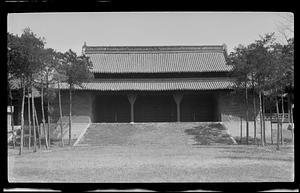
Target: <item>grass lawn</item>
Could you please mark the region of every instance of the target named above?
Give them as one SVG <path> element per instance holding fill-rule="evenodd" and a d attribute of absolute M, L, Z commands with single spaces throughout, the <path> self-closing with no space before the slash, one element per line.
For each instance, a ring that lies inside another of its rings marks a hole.
<path fill-rule="evenodd" d="M 50 150 L 40 150 L 36 153 L 30 152 L 25 148 L 23 156 L 18 156 L 18 150 L 8 149 L 8 178 L 9 182 L 116 182 L 292 182 L 294 179 L 294 147 L 290 145 L 281 146 L 281 151 L 276 151 L 276 146 L 271 146 L 261 147 L 254 145 L 226 145 L 208 146 L 204 145 L 184 146 L 140 145 L 129 145 L 125 146 L 111 145 L 99 146 L 65 147 L 64 148 L 54 147 Z"/>

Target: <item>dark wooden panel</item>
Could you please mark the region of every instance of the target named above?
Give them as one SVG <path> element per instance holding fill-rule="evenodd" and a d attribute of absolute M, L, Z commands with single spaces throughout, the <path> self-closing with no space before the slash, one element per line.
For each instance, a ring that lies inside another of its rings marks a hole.
<path fill-rule="evenodd" d="M 95 96 L 94 102 L 93 105 L 93 122 L 130 122 L 130 104 L 127 98 L 127 96 L 120 96 L 114 95 L 116 96 Z"/>
<path fill-rule="evenodd" d="M 174 100 L 172 95 L 138 95 L 134 105 L 134 122 L 173 122 L 177 121 L 177 115 L 176 104 Z M 216 100 L 213 94 L 201 93 L 200 94 L 184 95 L 181 104 L 181 122 L 198 122 L 217 121 L 218 117 Z M 95 96 L 93 107 L 93 122 L 130 122 L 130 104 L 128 100 L 126 95 L 104 95 L 100 96 Z"/>
<path fill-rule="evenodd" d="M 184 95 L 184 96 L 181 103 L 181 121 L 184 122 L 206 122 L 215 121 L 217 120 L 216 105 L 215 97 L 212 95 L 202 94 L 198 94 L 200 95 Z"/>
<path fill-rule="evenodd" d="M 172 122 L 176 121 L 176 105 L 172 96 L 165 96 L 161 95 L 163 96 L 138 96 L 135 103 L 135 122 Z"/>

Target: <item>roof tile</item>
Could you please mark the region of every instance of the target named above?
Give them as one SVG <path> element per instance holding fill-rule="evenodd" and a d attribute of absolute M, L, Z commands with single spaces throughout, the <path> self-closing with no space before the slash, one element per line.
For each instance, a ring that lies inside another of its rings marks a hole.
<path fill-rule="evenodd" d="M 235 82 L 231 79 L 209 78 L 205 78 L 199 79 L 201 78 L 185 79 L 181 78 L 173 79 L 167 78 L 169 79 L 107 79 L 88 83 L 84 83 L 82 88 L 78 86 L 75 87 L 75 89 L 80 90 L 87 90 L 110 91 L 163 91 L 184 90 L 212 90 L 227 89 L 231 89 Z M 62 84 L 60 89 L 67 89 L 69 88 L 67 84 Z"/>
<path fill-rule="evenodd" d="M 161 47 L 156 47 L 86 47 L 85 54 L 90 57 L 93 64 L 93 72 L 98 73 L 155 73 L 178 72 L 213 72 L 228 71 L 232 70 L 232 67 L 226 64 L 224 52 L 222 46 L 177 46 Z"/>

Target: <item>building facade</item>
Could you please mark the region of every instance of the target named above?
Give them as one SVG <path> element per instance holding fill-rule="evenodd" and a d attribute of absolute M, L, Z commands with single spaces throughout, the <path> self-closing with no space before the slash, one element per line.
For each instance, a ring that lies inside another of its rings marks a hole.
<path fill-rule="evenodd" d="M 241 103 L 234 99 L 232 92 L 233 80 L 230 76 L 230 72 L 233 68 L 226 64 L 226 49 L 222 46 L 162 46 L 140 47 L 113 47 L 83 46 L 83 53 L 91 59 L 93 66 L 94 80 L 88 83 L 84 83 L 82 88 L 76 86 L 73 92 L 73 110 L 72 114 L 75 116 L 86 116 L 93 122 L 167 122 L 220 122 L 241 116 Z M 66 117 L 69 113 L 69 100 L 68 85 L 62 85 L 62 97 L 63 113 Z M 59 116 L 59 109 L 55 108 L 54 116 L 57 120 Z M 58 100 L 54 100 L 54 105 L 58 104 Z"/>

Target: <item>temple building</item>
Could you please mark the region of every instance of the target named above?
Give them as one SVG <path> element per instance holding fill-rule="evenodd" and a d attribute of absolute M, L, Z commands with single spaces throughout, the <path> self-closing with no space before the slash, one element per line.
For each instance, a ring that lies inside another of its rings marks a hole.
<path fill-rule="evenodd" d="M 92 71 L 94 78 L 81 86 L 75 86 L 72 92 L 72 139 L 77 139 L 92 123 L 121 123 L 182 122 L 221 122 L 230 132 L 232 136 L 241 136 L 241 127 L 245 135 L 247 109 L 244 96 L 234 89 L 235 79 L 232 75 L 233 67 L 226 62 L 227 52 L 225 46 L 219 45 L 197 46 L 89 46 L 83 45 L 83 54 L 89 57 L 93 65 Z M 19 129 L 21 124 L 21 93 L 19 81 L 15 80 L 10 82 L 13 100 L 8 100 L 8 105 L 12 101 L 13 114 L 8 107 L 8 130 L 11 120 Z M 58 139 L 60 131 L 59 122 L 60 117 L 58 96 L 56 91 L 56 97 L 50 101 L 50 117 L 47 111 L 47 101 L 44 101 L 45 118 L 47 123 L 49 117 L 52 124 L 51 135 Z M 61 96 L 64 136 L 67 140 L 69 113 L 69 84 L 61 83 Z M 259 121 L 258 105 L 254 114 L 253 104 L 249 101 L 248 110 L 249 131 L 250 136 L 254 136 L 254 118 Z M 34 89 L 35 103 L 38 123 L 42 123 L 41 97 L 38 89 Z M 26 94 L 24 109 L 24 117 L 25 125 L 28 124 L 28 99 Z M 276 111 L 273 107 L 265 110 L 267 118 L 273 116 Z M 253 92 L 250 88 L 248 95 L 248 100 L 253 102 Z M 287 116 L 289 111 L 287 102 L 285 101 L 284 108 Z M 257 136 L 260 131 L 260 126 L 257 121 Z M 258 96 L 256 96 L 256 104 L 259 104 Z M 283 113 L 280 106 L 279 113 Z"/>
<path fill-rule="evenodd" d="M 73 92 L 73 110 L 72 114 L 75 116 L 88 116 L 92 122 L 99 123 L 130 122 L 220 122 L 233 114 L 239 113 L 240 109 L 240 105 L 233 99 L 231 95 L 233 80 L 230 76 L 230 72 L 233 68 L 226 64 L 226 51 L 224 46 L 152 46 L 138 47 L 134 46 L 128 47 L 112 47 L 90 46 L 83 45 L 83 54 L 89 57 L 93 64 L 94 79 L 88 83 L 84 83 L 82 88 L 77 86 Z M 62 96 L 63 114 L 68 116 L 69 108 L 68 85 L 62 85 Z M 59 116 L 59 109 L 55 108 L 55 114 L 58 119 Z"/>

